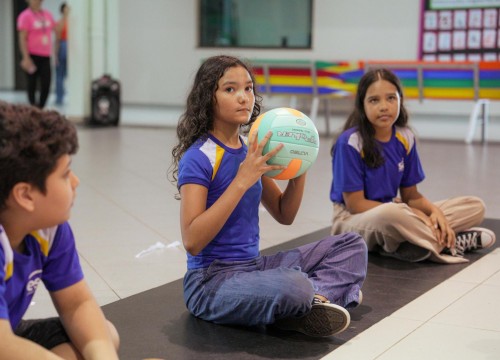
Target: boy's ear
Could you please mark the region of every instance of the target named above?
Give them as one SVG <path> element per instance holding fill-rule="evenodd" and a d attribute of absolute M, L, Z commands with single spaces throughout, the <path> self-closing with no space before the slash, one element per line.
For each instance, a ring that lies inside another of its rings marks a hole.
<path fill-rule="evenodd" d="M 22 208 L 27 211 L 32 212 L 35 208 L 34 186 L 25 182 L 21 182 L 16 184 L 13 188 L 11 192 L 11 198 L 14 203 L 18 206 Z"/>

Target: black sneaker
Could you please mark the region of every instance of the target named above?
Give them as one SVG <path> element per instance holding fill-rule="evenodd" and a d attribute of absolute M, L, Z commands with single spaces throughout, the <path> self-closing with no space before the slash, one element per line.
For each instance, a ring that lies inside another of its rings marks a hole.
<path fill-rule="evenodd" d="M 490 247 L 496 242 L 496 237 L 494 233 L 490 230 L 483 228 L 475 227 L 462 232 L 461 232 L 456 235 L 455 247 L 449 250 L 450 253 L 455 256 L 463 256 L 465 252 L 473 251 L 477 249 L 486 248 Z"/>
<path fill-rule="evenodd" d="M 431 256 L 431 251 L 408 242 L 404 242 L 399 245 L 396 251 L 391 253 L 386 251 L 380 246 L 378 249 L 379 254 L 386 257 L 391 257 L 400 260 L 408 262 L 419 262 L 425 260 Z"/>
<path fill-rule="evenodd" d="M 335 335 L 345 330 L 350 325 L 350 316 L 347 310 L 337 305 L 322 301 L 315 297 L 312 306 L 311 311 L 302 317 L 298 318 L 293 317 L 277 320 L 274 324 L 278 329 L 297 331 L 312 337 L 323 337 Z"/>

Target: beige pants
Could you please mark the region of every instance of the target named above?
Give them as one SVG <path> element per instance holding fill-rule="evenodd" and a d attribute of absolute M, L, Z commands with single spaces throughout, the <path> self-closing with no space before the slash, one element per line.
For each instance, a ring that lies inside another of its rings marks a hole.
<path fill-rule="evenodd" d="M 401 243 L 407 241 L 418 246 L 431 250 L 432 254 L 430 259 L 437 262 L 451 263 L 466 262 L 464 258 L 449 256 L 441 253 L 444 247 L 438 244 L 432 230 L 404 203 L 386 203 L 359 214 L 350 214 L 343 205 L 334 203 L 334 211 L 332 231 L 332 235 L 348 232 L 357 232 L 365 239 L 369 251 L 373 249 L 378 245 L 388 252 L 395 252 Z M 478 225 L 483 221 L 485 212 L 484 202 L 480 198 L 472 196 L 461 196 L 433 203 L 442 210 L 452 229 L 457 233 Z"/>

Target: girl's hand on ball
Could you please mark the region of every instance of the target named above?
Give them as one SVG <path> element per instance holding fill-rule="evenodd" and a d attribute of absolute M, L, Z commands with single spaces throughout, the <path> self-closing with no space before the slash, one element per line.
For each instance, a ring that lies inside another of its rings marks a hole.
<path fill-rule="evenodd" d="M 284 145 L 281 143 L 274 148 L 272 149 L 267 153 L 262 156 L 266 158 L 266 162 L 274 156 L 282 149 Z M 269 131 L 265 136 L 258 146 L 258 150 L 257 150 L 261 155 L 262 153 L 264 148 L 267 143 L 270 139 L 272 135 L 272 131 Z M 275 168 L 270 169 L 272 170 L 277 170 L 287 168 L 284 166 L 276 165 L 274 166 L 278 166 Z"/>
<path fill-rule="evenodd" d="M 272 135 L 270 130 L 265 136 L 261 142 L 257 144 L 257 132 L 254 132 L 249 139 L 248 146 L 248 151 L 245 160 L 241 163 L 237 174 L 234 181 L 239 181 L 241 185 L 245 186 L 245 188 L 249 188 L 257 181 L 258 181 L 263 174 L 269 171 L 276 170 L 284 170 L 286 167 L 282 165 L 268 165 L 267 161 L 279 152 L 283 148 L 283 144 L 278 145 L 266 154 L 262 154 L 264 147 Z"/>
<path fill-rule="evenodd" d="M 289 180 L 299 176 L 305 172 L 314 162 L 318 154 L 319 146 L 319 134 L 312 120 L 300 111 L 290 108 L 276 108 L 259 115 L 259 116 L 251 126 L 249 138 L 249 143 L 252 142 L 252 150 L 260 151 L 260 148 L 267 153 L 267 165 L 272 166 L 278 165 L 283 167 L 275 167 L 262 175 L 278 180 Z M 253 138 L 255 133 L 260 134 L 256 137 L 264 141 L 259 144 Z M 279 144 L 283 144 L 283 146 L 276 146 Z"/>

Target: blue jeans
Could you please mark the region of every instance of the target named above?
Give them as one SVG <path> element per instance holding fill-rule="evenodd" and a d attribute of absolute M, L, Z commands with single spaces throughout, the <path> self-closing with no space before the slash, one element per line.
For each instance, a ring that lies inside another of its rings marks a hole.
<path fill-rule="evenodd" d="M 64 83 L 67 73 L 67 41 L 60 41 L 59 51 L 57 55 L 58 63 L 56 67 L 56 104 L 61 105 L 63 102 L 63 98 L 65 94 Z"/>
<path fill-rule="evenodd" d="M 359 300 L 359 292 L 366 276 L 367 266 L 367 247 L 362 237 L 354 233 L 348 233 L 340 235 L 331 236 L 319 241 L 269 256 L 260 256 L 254 259 L 245 261 L 224 261 L 216 260 L 207 268 L 188 270 L 184 278 L 184 297 L 187 308 L 195 317 L 221 324 L 249 325 L 247 326 L 272 324 L 277 319 L 304 315 L 310 311 L 313 298 L 315 294 L 323 295 L 333 303 L 347 308 L 357 305 Z"/>

